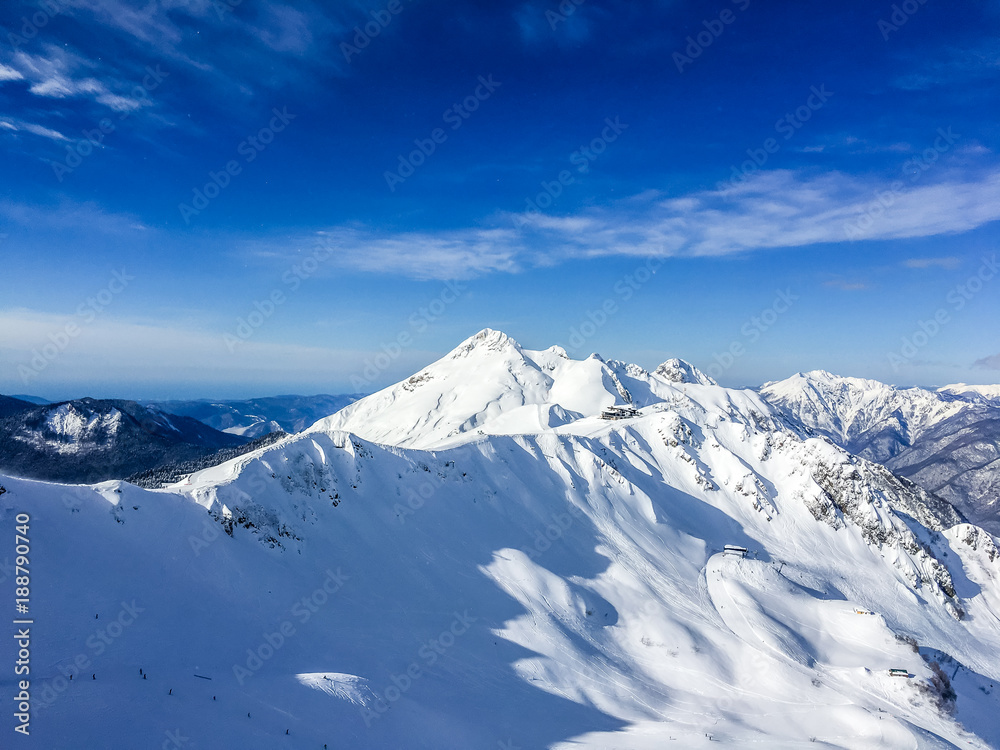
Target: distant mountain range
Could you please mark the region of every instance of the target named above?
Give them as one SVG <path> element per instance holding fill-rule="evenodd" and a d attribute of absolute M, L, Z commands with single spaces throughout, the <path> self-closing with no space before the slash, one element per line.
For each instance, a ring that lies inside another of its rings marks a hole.
<path fill-rule="evenodd" d="M 852 452 L 881 464 L 949 501 L 970 520 L 1000 534 L 1000 386 L 949 385 L 939 389 L 899 388 L 872 380 L 835 376 L 825 371 L 813 371 L 763 385 L 759 393 L 792 421 Z"/>
<path fill-rule="evenodd" d="M 227 433 L 253 438 L 275 431 L 294 433 L 302 431 L 320 419 L 330 415 L 359 399 L 361 395 L 334 395 L 321 394 L 312 396 L 291 395 L 228 401 L 194 400 L 180 400 L 151 402 L 147 405 L 169 413 L 194 418 L 216 429 Z"/>
<path fill-rule="evenodd" d="M 21 394 L 14 394 L 8 398 L 13 398 L 22 401 L 28 402 L 35 405 L 42 405 L 51 403 L 55 403 L 48 400 L 37 396 Z"/>
<path fill-rule="evenodd" d="M 483 390 L 470 391 L 445 371 L 426 370 L 357 404 L 362 394 L 268 397 L 243 400 L 176 400 L 145 403 L 85 400 L 38 406 L 34 396 L 0 396 L 0 435 L 6 438 L 0 450 L 0 469 L 47 479 L 79 481 L 126 477 L 160 468 L 155 477 L 177 476 L 180 467 L 202 467 L 206 457 L 223 448 L 235 448 L 267 434 L 303 432 L 321 420 L 325 429 L 346 429 L 373 440 L 418 447 L 441 447 L 483 427 L 482 420 L 491 420 L 490 429 L 506 432 L 524 432 L 571 423 L 581 411 L 563 406 L 588 397 L 582 389 L 575 397 L 560 394 L 568 385 L 548 383 L 554 364 L 567 359 L 566 353 L 555 346 L 545 353 L 547 365 L 533 362 L 502 372 L 480 374 L 498 394 L 498 404 L 453 421 L 442 407 L 482 396 Z M 873 380 L 838 376 L 814 370 L 761 386 L 757 392 L 789 421 L 857 455 L 882 464 L 948 501 L 971 521 L 1000 534 L 1000 386 L 956 384 L 936 389 L 896 387 Z M 600 368 L 627 403 L 648 403 L 651 394 L 632 393 L 622 383 L 642 368 L 593 356 L 586 367 Z M 669 383 L 715 386 L 716 382 L 693 366 L 677 358 L 665 361 L 653 374 Z M 158 428 L 123 432 L 121 438 L 109 437 L 114 410 Z M 444 381 L 440 401 L 419 396 L 417 387 L 428 377 Z M 547 404 L 545 393 L 555 387 L 560 403 Z M 500 333 L 484 345 L 504 348 Z M 81 423 L 80 439 L 64 430 Z M 77 413 L 76 417 L 59 417 L 60 409 Z M 514 412 L 507 407 L 515 399 L 519 406 Z"/>
<path fill-rule="evenodd" d="M 194 419 L 169 414 L 125 400 L 102 400 L 87 398 L 53 404 L 37 405 L 6 397 L 0 397 L 0 469 L 8 473 L 29 478 L 78 483 L 88 483 L 123 477 L 167 463 L 189 460 L 245 444 L 248 438 L 220 432 Z"/>
<path fill-rule="evenodd" d="M 119 399 L 102 400 L 86 398 L 54 403 L 32 396 L 0 396 L 0 471 L 20 476 L 53 481 L 84 483 L 133 477 L 149 486 L 207 466 L 206 461 L 222 462 L 272 441 L 260 442 L 261 437 L 300 431 L 356 400 L 359 396 L 282 396 L 239 401 L 174 401 L 145 404 Z"/>

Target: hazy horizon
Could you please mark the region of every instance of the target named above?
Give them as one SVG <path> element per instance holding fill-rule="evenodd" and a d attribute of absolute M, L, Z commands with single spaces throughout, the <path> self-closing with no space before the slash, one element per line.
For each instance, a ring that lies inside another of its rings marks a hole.
<path fill-rule="evenodd" d="M 166 390 L 151 394 L 143 391 L 140 385 L 137 390 L 117 389 L 113 386 L 96 385 L 89 391 L 79 391 L 68 385 L 64 390 L 54 389 L 56 396 L 50 398 L 48 393 L 13 392 L 0 394 L 6 396 L 40 398 L 52 403 L 84 398 L 107 399 L 119 398 L 141 402 L 194 401 L 242 401 L 265 398 L 334 396 L 341 395 L 367 395 L 391 386 L 404 379 L 406 374 L 397 380 L 375 381 L 367 390 L 335 392 L 309 389 L 296 393 L 290 391 L 276 392 L 259 392 L 253 389 L 227 392 L 202 392 L 196 384 L 179 386 L 173 390 Z M 719 383 L 727 387 L 739 389 L 756 389 L 769 382 L 779 381 L 797 374 L 819 370 L 823 368 L 809 368 L 758 382 L 734 383 Z M 916 387 L 931 390 L 953 385 L 995 385 L 995 382 L 974 383 L 948 382 L 928 384 L 882 381 L 898 388 Z M 418 366 L 409 374 L 413 374 L 448 353 L 442 352 Z M 634 362 L 651 372 L 669 356 L 660 361 L 643 363 Z M 832 372 L 836 377 L 861 377 L 851 373 Z M 602 352 L 593 352 L 605 359 L 622 359 Z M 691 364 L 704 372 L 710 369 L 691 361 Z M 572 359 L 586 359 L 586 354 L 571 355 Z M 541 350 L 549 347 L 524 347 L 533 350 Z M 367 362 L 374 367 L 374 358 L 367 358 Z M 363 375 L 365 362 L 359 372 Z"/>

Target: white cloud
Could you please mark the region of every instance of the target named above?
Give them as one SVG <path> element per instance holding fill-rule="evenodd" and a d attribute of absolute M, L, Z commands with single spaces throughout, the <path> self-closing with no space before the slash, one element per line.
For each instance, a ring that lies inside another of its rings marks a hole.
<path fill-rule="evenodd" d="M 461 279 L 496 272 L 518 271 L 518 234 L 512 229 L 470 229 L 439 232 L 404 232 L 391 234 L 354 228 L 336 228 L 310 236 L 263 244 L 258 242 L 247 243 L 242 248 L 246 254 L 269 263 L 285 265 L 289 268 L 319 254 L 321 273 L 327 274 L 337 268 L 376 273 L 393 273 L 416 279 Z"/>
<path fill-rule="evenodd" d="M 32 232 L 38 232 L 45 229 L 94 231 L 112 235 L 127 235 L 145 231 L 147 227 L 136 217 L 128 214 L 107 212 L 94 202 L 83 202 L 65 201 L 51 206 L 26 204 L 14 201 L 0 200 L 0 216 L 8 222 L 24 228 Z"/>
<path fill-rule="evenodd" d="M 57 141 L 68 141 L 68 138 L 58 131 L 47 128 L 39 125 L 18 120 L 0 120 L 0 127 L 14 132 L 25 131 L 41 137 Z"/>
<path fill-rule="evenodd" d="M 67 78 L 63 76 L 58 75 L 46 78 L 29 86 L 29 92 L 38 96 L 57 98 L 63 98 L 74 95 L 78 90 L 76 86 Z"/>
<path fill-rule="evenodd" d="M 384 4 L 374 1 L 328 4 L 300 1 L 289 5 L 273 2 L 263 3 L 256 14 L 244 14 L 239 2 L 212 0 L 161 0 L 137 5 L 129 0 L 103 0 L 86 6 L 98 23 L 106 27 L 119 30 L 141 41 L 172 66 L 177 63 L 211 74 L 228 90 L 244 88 L 250 96 L 258 83 L 269 88 L 279 88 L 290 81 L 300 81 L 307 74 L 302 61 L 309 53 L 324 48 L 323 42 L 343 37 L 355 23 L 369 21 L 368 12 L 384 8 Z M 246 56 L 229 54 L 237 50 L 226 45 L 207 54 L 202 42 L 202 32 L 211 33 L 223 27 L 227 38 L 234 30 L 243 36 L 235 43 L 243 54 L 248 44 L 263 44 L 270 50 L 293 58 L 298 63 L 281 70 L 275 67 L 271 58 L 254 73 L 263 72 L 262 79 L 255 81 Z M 340 55 L 324 55 L 306 62 L 343 72 L 347 69 Z M 348 25 L 331 17 L 346 14 L 352 19 Z M 185 49 L 197 49 L 197 59 L 190 56 Z M 230 64 L 238 58 L 239 62 L 235 69 L 230 69 Z"/>
<path fill-rule="evenodd" d="M 35 135 L 46 138 L 58 141 L 65 141 L 70 140 L 60 132 L 42 126 L 31 123 L 23 123 L 22 125 L 23 129 Z"/>
<path fill-rule="evenodd" d="M 95 97 L 97 102 L 104 105 L 117 112 L 129 112 L 137 110 L 150 103 L 150 99 L 147 97 L 141 100 L 122 96 L 107 92 L 105 92 Z"/>
<path fill-rule="evenodd" d="M 19 71 L 15 69 L 2 64 L 0 64 L 0 81 L 22 80 L 24 77 Z"/>
<path fill-rule="evenodd" d="M 82 96 L 88 96 L 117 112 L 133 111 L 149 103 L 149 99 L 139 100 L 114 93 L 108 84 L 90 75 L 78 77 L 77 73 L 83 70 L 92 70 L 94 64 L 58 47 L 47 44 L 44 55 L 33 55 L 20 51 L 15 54 L 13 63 L 21 77 L 30 81 L 29 92 L 40 97 L 61 99 Z M 117 82 L 112 82 L 115 88 L 126 88 L 123 83 L 120 87 Z"/>
<path fill-rule="evenodd" d="M 613 207 L 590 210 L 574 218 L 590 220 L 580 232 L 555 226 L 552 217 L 528 213 L 519 215 L 519 220 L 536 229 L 554 246 L 569 255 L 721 255 L 760 249 L 803 246 L 851 240 L 850 230 L 860 217 L 870 216 L 860 233 L 865 240 L 887 240 L 962 232 L 1000 218 L 1000 172 L 991 172 L 971 180 L 952 179 L 932 184 L 906 185 L 893 195 L 891 206 L 882 206 L 877 199 L 890 185 L 834 172 L 818 176 L 808 176 L 785 170 L 758 173 L 735 187 L 700 191 L 666 200 L 648 202 L 641 211 L 633 204 L 623 211 Z"/>
<path fill-rule="evenodd" d="M 977 360 L 973 365 L 974 367 L 995 370 L 1000 370 L 1000 353 Z"/>
<path fill-rule="evenodd" d="M 923 54 L 904 57 L 904 67 L 911 72 L 897 78 L 892 85 L 905 91 L 923 91 L 960 82 L 966 83 L 994 76 L 1000 65 L 1000 50 L 996 41 L 992 40 L 988 43 L 977 47 L 953 47 L 942 50 L 941 54 L 929 57 Z"/>
<path fill-rule="evenodd" d="M 266 9 L 267 22 L 260 29 L 260 37 L 262 41 L 275 51 L 303 55 L 311 49 L 313 42 L 313 36 L 310 29 L 311 16 L 285 5 L 268 5 Z"/>
<path fill-rule="evenodd" d="M 801 247 L 859 239 L 889 240 L 957 233 L 1000 219 L 1000 170 L 969 179 L 949 178 L 936 183 L 907 185 L 895 192 L 888 208 L 877 201 L 890 187 L 886 182 L 855 177 L 836 172 L 815 176 L 784 170 L 759 172 L 740 184 L 669 197 L 651 189 L 609 205 L 568 215 L 529 212 L 498 216 L 509 228 L 466 228 L 443 231 L 414 231 L 395 233 L 356 227 L 334 228 L 322 233 L 337 249 L 328 266 L 430 279 L 466 278 L 496 272 L 507 272 L 574 259 L 613 256 L 717 256 L 775 248 Z M 267 243 L 245 243 L 244 252 L 260 259 L 291 264 L 310 254 L 317 238 L 301 236 Z M 857 220 L 867 218 L 862 230 Z M 937 265 L 951 261 L 938 258 Z"/>

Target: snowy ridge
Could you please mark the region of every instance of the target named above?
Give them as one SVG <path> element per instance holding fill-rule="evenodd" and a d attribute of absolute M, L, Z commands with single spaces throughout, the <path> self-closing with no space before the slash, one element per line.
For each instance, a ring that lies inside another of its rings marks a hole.
<path fill-rule="evenodd" d="M 969 400 L 976 401 L 983 401 L 991 403 L 995 405 L 1000 405 L 1000 385 L 979 385 L 953 384 L 937 389 L 940 393 L 956 395 Z"/>
<path fill-rule="evenodd" d="M 2 478 L 0 518 L 28 509 L 47 533 L 37 565 L 60 589 L 40 592 L 37 616 L 59 626 L 39 632 L 37 648 L 53 655 L 36 679 L 49 686 L 101 621 L 132 599 L 145 611 L 94 663 L 42 712 L 37 739 L 46 748 L 71 735 L 82 746 L 142 747 L 151 727 L 183 726 L 191 747 L 489 748 L 653 748 L 714 746 L 935 748 L 1000 746 L 993 688 L 1000 676 L 1000 563 L 995 539 L 914 484 L 797 427 L 755 392 L 670 380 L 628 364 L 524 350 L 502 334 L 486 331 L 405 382 L 367 398 L 309 429 L 155 492 L 119 483 L 72 488 Z M 598 411 L 611 403 L 636 405 L 639 417 L 604 421 Z M 111 720 L 93 705 L 134 706 Z M 726 544 L 747 549 L 746 555 L 724 553 Z"/>
<path fill-rule="evenodd" d="M 681 383 L 693 383 L 703 385 L 717 385 L 716 381 L 687 362 L 677 358 L 670 358 L 657 367 L 655 374 L 670 382 Z"/>
<path fill-rule="evenodd" d="M 855 453 L 880 463 L 946 499 L 973 521 L 987 525 L 995 533 L 1000 531 L 1000 404 L 991 400 L 990 394 L 1000 391 L 998 386 L 948 386 L 937 391 L 915 388 L 901 389 L 872 380 L 838 377 L 823 371 L 814 371 L 762 386 L 760 393 L 791 420 Z"/>
<path fill-rule="evenodd" d="M 910 445 L 932 426 L 968 408 L 967 402 L 944 398 L 935 392 L 917 388 L 901 389 L 872 380 L 837 376 L 824 371 L 813 371 L 808 373 L 799 373 L 785 380 L 764 384 L 760 390 L 768 400 L 780 406 L 809 428 L 831 436 L 854 452 L 863 449 L 871 453 L 873 460 L 884 461 L 896 455 L 902 447 Z"/>
<path fill-rule="evenodd" d="M 347 430 L 376 442 L 427 449 L 450 446 L 485 435 L 526 434 L 565 427 L 578 420 L 597 417 L 609 405 L 631 405 L 639 408 L 685 398 L 689 386 L 693 393 L 715 382 L 683 360 L 667 360 L 653 375 L 635 365 L 592 355 L 584 360 L 573 360 L 558 346 L 542 351 L 526 350 L 503 333 L 486 329 L 464 341 L 448 355 L 400 383 L 362 399 L 309 428 L 314 431 Z M 744 394 L 737 399 L 757 398 Z"/>

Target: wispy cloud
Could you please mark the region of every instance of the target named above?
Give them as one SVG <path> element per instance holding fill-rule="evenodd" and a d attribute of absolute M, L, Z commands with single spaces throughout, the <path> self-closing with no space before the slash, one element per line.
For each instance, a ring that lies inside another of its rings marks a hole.
<path fill-rule="evenodd" d="M 440 232 L 403 232 L 393 234 L 351 227 L 325 230 L 309 235 L 269 243 L 251 242 L 243 244 L 241 253 L 272 265 L 293 266 L 310 257 L 321 258 L 320 268 L 395 274 L 420 280 L 435 279 L 462 279 L 498 272 L 510 272 L 520 270 L 518 256 L 520 248 L 517 231 L 501 229 L 469 229 Z"/>
<path fill-rule="evenodd" d="M 1 64 L 0 65 L 0 82 L 5 81 L 22 80 L 24 76 L 17 69 Z"/>
<path fill-rule="evenodd" d="M 841 279 L 834 279 L 824 282 L 824 286 L 830 287 L 844 291 L 858 291 L 870 289 L 868 283 L 857 281 L 849 281 Z"/>
<path fill-rule="evenodd" d="M 24 131 L 35 135 L 41 137 L 61 142 L 70 140 L 67 137 L 58 131 L 36 124 L 14 119 L 0 119 L 0 128 L 12 132 Z"/>
<path fill-rule="evenodd" d="M 1000 370 L 1000 353 L 994 355 L 976 360 L 973 366 L 979 368 L 994 370 Z"/>
<path fill-rule="evenodd" d="M 261 39 L 272 49 L 277 52 L 291 53 L 299 56 L 303 55 L 312 48 L 314 39 L 311 29 L 312 17 L 308 14 L 288 6 L 279 5 L 266 7 L 267 20 L 261 30 Z"/>
<path fill-rule="evenodd" d="M 587 41 L 591 37 L 593 24 L 589 14 L 595 9 L 579 3 L 551 3 L 543 1 L 539 3 L 526 3 L 513 10 L 513 20 L 517 25 L 522 43 L 531 48 L 549 44 L 560 46 L 577 45 Z"/>
<path fill-rule="evenodd" d="M 14 224 L 33 232 L 39 232 L 45 230 L 74 230 L 83 229 L 89 232 L 97 232 L 110 235 L 124 235 L 147 231 L 148 227 L 137 217 L 129 214 L 110 212 L 93 202 L 79 202 L 66 200 L 50 205 L 37 205 L 5 200 L 0 200 L 0 217 L 10 224 Z"/>
<path fill-rule="evenodd" d="M 796 247 L 845 241 L 845 225 L 864 213 L 887 185 L 837 172 L 814 176 L 785 170 L 758 173 L 733 189 L 701 191 L 671 199 L 590 210 L 575 217 L 575 229 L 553 228 L 551 217 L 528 213 L 519 216 L 517 221 L 535 229 L 551 246 L 571 255 L 721 255 L 768 248 Z M 1000 218 L 1000 170 L 963 180 L 953 179 L 915 186 L 899 195 L 866 232 L 865 240 L 888 240 L 963 232 Z"/>
<path fill-rule="evenodd" d="M 117 112 L 129 112 L 140 108 L 148 102 L 118 93 L 113 89 L 127 90 L 128 85 L 114 81 L 107 83 L 91 75 L 95 65 L 73 53 L 52 45 L 45 45 L 45 54 L 35 55 L 20 51 L 15 53 L 12 63 L 22 77 L 30 83 L 28 92 L 40 97 L 60 99 L 79 97 L 88 97 Z"/>
<path fill-rule="evenodd" d="M 1000 49 L 994 40 L 988 44 L 975 48 L 953 48 L 940 51 L 935 56 L 915 58 L 906 61 L 909 72 L 895 79 L 893 86 L 906 91 L 924 91 L 934 88 L 995 75 L 1000 71 Z"/>
<path fill-rule="evenodd" d="M 915 269 L 941 268 L 949 270 L 957 268 L 962 263 L 958 257 L 947 257 L 919 258 L 911 258 L 904 261 L 903 264 L 906 268 Z"/>
<path fill-rule="evenodd" d="M 908 153 L 914 149 L 911 143 L 900 141 L 892 141 L 886 142 L 863 138 L 850 134 L 833 134 L 825 137 L 820 136 L 821 143 L 812 145 L 794 146 L 788 150 L 799 153 L 847 153 L 853 155 L 864 155 L 886 153 Z"/>
<path fill-rule="evenodd" d="M 783 170 L 759 173 L 735 188 L 698 191 L 669 198 L 652 189 L 610 205 L 563 216 L 541 213 L 502 214 L 497 218 L 510 228 L 471 227 L 444 231 L 413 231 L 394 233 L 360 227 L 327 228 L 322 235 L 336 250 L 329 265 L 354 270 L 396 274 L 416 278 L 464 278 L 496 272 L 508 272 L 575 259 L 614 256 L 665 257 L 721 256 L 775 248 L 803 247 L 847 241 L 845 226 L 869 208 L 884 184 L 835 172 L 814 176 Z M 997 170 L 966 181 L 955 179 L 917 186 L 899 195 L 867 232 L 865 239 L 877 241 L 960 233 L 1000 218 L 1000 174 Z M 243 243 L 243 253 L 271 262 L 292 263 L 310 253 L 317 240 L 315 233 L 264 243 Z M 951 267 L 952 258 L 915 259 L 904 262 L 909 268 Z M 857 281 L 834 281 L 829 284 L 845 290 L 865 288 Z"/>
<path fill-rule="evenodd" d="M 382 9 L 384 3 L 354 1 L 327 7 L 304 0 L 292 5 L 277 3 L 254 4 L 211 0 L 176 0 L 172 2 L 151 2 L 136 8 L 133 3 L 116 0 L 103 0 L 88 7 L 98 25 L 121 32 L 164 58 L 213 76 L 228 86 L 250 90 L 258 85 L 277 87 L 308 77 L 312 68 L 343 70 L 341 56 L 325 54 L 332 40 L 345 34 L 355 23 L 369 20 L 368 10 Z M 267 63 L 255 67 L 252 56 L 238 55 L 239 65 L 234 67 L 231 53 L 259 46 L 280 54 L 277 58 L 267 55 Z M 204 49 L 204 36 L 217 34 L 222 43 L 211 49 Z M 281 64 L 281 54 L 289 58 L 289 65 Z M 302 67 L 303 59 L 308 55 L 308 66 Z"/>

